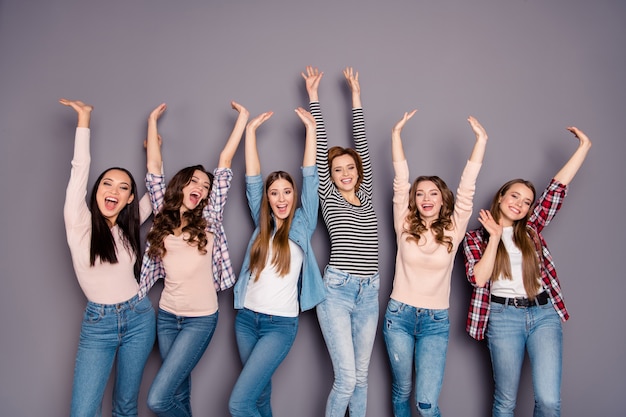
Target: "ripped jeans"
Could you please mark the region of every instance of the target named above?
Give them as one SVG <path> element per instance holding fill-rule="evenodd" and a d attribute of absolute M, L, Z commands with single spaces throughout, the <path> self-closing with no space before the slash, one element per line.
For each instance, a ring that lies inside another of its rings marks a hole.
<path fill-rule="evenodd" d="M 419 416 L 441 416 L 438 406 L 438 400 L 443 381 L 449 333 L 449 317 L 447 309 L 431 309 L 417 308 L 390 298 L 386 311 L 383 333 L 392 372 L 392 402 L 395 417 L 411 417 L 410 399 L 413 371 L 415 371 L 415 399 Z"/>

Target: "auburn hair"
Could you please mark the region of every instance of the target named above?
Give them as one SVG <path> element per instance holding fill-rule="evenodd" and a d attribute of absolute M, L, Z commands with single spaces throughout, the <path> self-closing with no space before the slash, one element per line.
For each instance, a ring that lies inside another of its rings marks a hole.
<path fill-rule="evenodd" d="M 133 271 L 138 283 L 141 265 L 140 248 L 140 227 L 139 200 L 137 197 L 137 190 L 136 183 L 132 175 L 128 170 L 118 167 L 113 167 L 102 172 L 95 182 L 90 197 L 91 226 L 92 224 L 90 247 L 90 264 L 93 268 L 97 258 L 102 262 L 107 262 L 113 264 L 118 263 L 117 253 L 117 249 L 111 228 L 100 210 L 98 206 L 96 197 L 97 191 L 104 176 L 110 171 L 117 170 L 125 173 L 130 179 L 130 190 L 133 201 L 127 204 L 119 213 L 116 219 L 116 224 L 120 230 L 124 248 L 131 254 L 135 256 Z"/>
<path fill-rule="evenodd" d="M 525 290 L 529 299 L 534 299 L 539 290 L 541 285 L 538 279 L 540 276 L 540 268 L 536 244 L 537 238 L 533 229 L 526 226 L 533 211 L 536 194 L 534 185 L 529 181 L 522 179 L 514 179 L 504 184 L 495 195 L 491 204 L 491 213 L 495 222 L 498 223 L 502 215 L 499 207 L 501 199 L 511 187 L 516 184 L 523 184 L 531 190 L 533 197 L 533 203 L 524 218 L 517 220 L 513 222 L 513 242 L 520 250 L 522 254 L 522 268 L 523 282 Z M 500 241 L 497 250 L 494 268 L 492 273 L 491 280 L 496 281 L 501 276 L 508 280 L 512 279 L 510 260 L 508 253 L 502 241 Z"/>
<path fill-rule="evenodd" d="M 296 208 L 297 194 L 297 188 L 293 179 L 287 172 L 281 171 L 276 171 L 269 174 L 265 180 L 264 189 L 260 210 L 259 227 L 259 232 L 254 241 L 251 247 L 250 258 L 250 272 L 256 282 L 261 272 L 267 264 L 271 240 L 273 254 L 270 262 L 276 269 L 279 276 L 284 277 L 290 270 L 290 266 L 291 257 L 289 245 L 289 232 Z M 283 221 L 279 227 L 276 227 L 276 223 L 273 216 L 268 197 L 268 191 L 272 184 L 279 179 L 283 179 L 289 182 L 293 188 L 294 202 L 288 215 Z"/>
<path fill-rule="evenodd" d="M 189 245 L 196 246 L 199 252 L 203 254 L 207 253 L 206 246 L 208 242 L 206 234 L 207 223 L 202 214 L 210 196 L 214 180 L 214 176 L 201 165 L 197 165 L 184 168 L 177 172 L 167 185 L 164 197 L 163 208 L 154 218 L 153 225 L 147 236 L 147 241 L 150 246 L 148 252 L 149 256 L 155 258 L 162 258 L 167 253 L 164 244 L 164 239 L 183 224 L 182 232 L 188 234 L 187 241 Z M 204 199 L 192 210 L 184 211 L 181 216 L 180 208 L 183 203 L 183 190 L 191 181 L 196 170 L 203 172 L 208 175 L 210 184 L 208 197 Z"/>
<path fill-rule="evenodd" d="M 404 231 L 407 235 L 407 241 L 413 240 L 419 242 L 421 235 L 428 230 L 426 223 L 421 217 L 416 201 L 416 195 L 419 184 L 425 181 L 429 181 L 434 183 L 441 193 L 442 197 L 442 206 L 439 213 L 438 218 L 431 223 L 430 228 L 434 234 L 437 243 L 446 246 L 448 253 L 452 253 L 453 247 L 452 237 L 444 235 L 444 230 L 452 230 L 454 226 L 452 219 L 455 201 L 454 195 L 445 182 L 439 176 L 420 176 L 415 179 L 410 189 L 409 196 L 409 211 L 405 220 L 406 225 Z"/>
<path fill-rule="evenodd" d="M 357 180 L 355 184 L 355 192 L 358 191 L 363 179 L 363 165 L 361 157 L 355 149 L 351 148 L 346 148 L 338 146 L 333 146 L 328 151 L 328 166 L 332 177 L 332 163 L 334 159 L 340 156 L 347 155 L 351 156 L 355 163 L 357 170 L 358 176 Z"/>

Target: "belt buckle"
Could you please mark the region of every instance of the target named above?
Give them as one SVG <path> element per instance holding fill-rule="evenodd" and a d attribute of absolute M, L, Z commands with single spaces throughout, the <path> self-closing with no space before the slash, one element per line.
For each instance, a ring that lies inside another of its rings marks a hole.
<path fill-rule="evenodd" d="M 522 308 L 530 306 L 526 299 L 514 297 L 516 298 L 513 298 L 513 305 L 517 308 Z"/>

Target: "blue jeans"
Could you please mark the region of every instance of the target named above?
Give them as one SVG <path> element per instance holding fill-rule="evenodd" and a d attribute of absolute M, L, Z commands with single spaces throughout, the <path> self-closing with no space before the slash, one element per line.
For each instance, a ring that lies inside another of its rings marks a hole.
<path fill-rule="evenodd" d="M 232 417 L 272 417 L 270 400 L 271 396 L 271 377 L 287 355 L 296 337 L 298 326 L 298 317 L 287 317 L 268 315 L 241 308 L 236 315 L 235 324 L 236 337 L 239 353 L 243 368 L 235 384 L 229 400 L 229 409 Z"/>
<path fill-rule="evenodd" d="M 328 398 L 325 413 L 325 417 L 344 417 L 349 406 L 350 417 L 360 417 L 365 416 L 367 405 L 368 369 L 377 328 L 379 308 L 378 296 L 380 281 L 378 274 L 368 277 L 360 277 L 344 273 L 338 269 L 327 266 L 324 275 L 326 299 L 316 307 L 320 327 L 330 355 L 334 371 L 334 383 Z"/>
<path fill-rule="evenodd" d="M 428 309 L 418 308 L 390 299 L 386 311 L 383 332 L 392 371 L 392 402 L 395 417 L 411 417 L 410 398 L 412 387 L 413 366 L 415 370 L 415 399 L 419 416 L 440 416 L 440 411 L 438 407 L 438 400 L 443 380 L 449 334 L 449 317 L 447 309 Z"/>
<path fill-rule="evenodd" d="M 495 386 L 493 413 L 493 417 L 513 416 L 522 366 L 526 349 L 530 360 L 535 401 L 533 417 L 549 417 L 560 416 L 560 394 L 562 363 L 562 326 L 561 321 L 551 302 L 545 305 L 519 308 L 491 302 L 488 322 L 487 335 L 493 370 Z"/>
<path fill-rule="evenodd" d="M 145 364 L 154 345 L 155 335 L 155 314 L 150 300 L 146 296 L 140 300 L 136 296 L 126 302 L 108 305 L 88 302 L 84 313 L 75 365 L 71 407 L 71 417 L 92 417 L 101 415 L 101 406 L 105 388 L 114 363 L 116 360 L 116 373 L 113 394 L 112 416 L 138 416 L 137 401 Z"/>
<path fill-rule="evenodd" d="M 159 308 L 157 324 L 158 340 L 160 354 L 163 362 L 153 382 L 148 395 L 148 405 L 151 410 L 160 417 L 188 417 L 192 415 L 190 398 L 191 392 L 191 372 L 201 358 L 208 346 L 217 325 L 218 317 L 218 312 L 208 316 L 190 317 L 177 316 Z"/>

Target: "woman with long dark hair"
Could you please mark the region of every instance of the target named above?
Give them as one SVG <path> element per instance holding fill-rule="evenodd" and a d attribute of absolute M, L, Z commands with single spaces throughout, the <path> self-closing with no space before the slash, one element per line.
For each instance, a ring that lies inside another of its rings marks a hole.
<path fill-rule="evenodd" d="M 90 120 L 93 107 L 78 100 L 61 99 L 59 103 L 74 108 L 78 116 L 70 179 L 67 187 L 64 214 L 67 238 L 76 275 L 81 288 L 88 300 L 83 319 L 75 367 L 70 416 L 92 417 L 100 413 L 104 391 L 114 364 L 116 371 L 113 393 L 113 414 L 117 416 L 138 416 L 137 400 L 145 363 L 154 344 L 155 334 L 155 314 L 149 299 L 139 294 L 140 247 L 139 226 L 151 214 L 147 198 L 139 204 L 136 183 L 128 170 L 117 167 L 106 169 L 95 182 L 89 202 L 85 201 L 90 164 Z"/>

